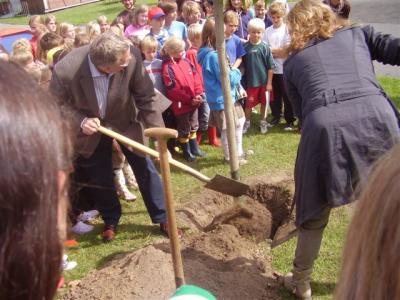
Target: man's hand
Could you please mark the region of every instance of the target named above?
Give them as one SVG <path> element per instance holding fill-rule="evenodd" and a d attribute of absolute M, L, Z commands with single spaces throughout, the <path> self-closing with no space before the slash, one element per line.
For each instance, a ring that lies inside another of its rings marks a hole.
<path fill-rule="evenodd" d="M 82 127 L 82 132 L 87 135 L 91 135 L 97 132 L 100 125 L 100 120 L 97 118 L 87 118 L 82 122 L 81 129 Z"/>

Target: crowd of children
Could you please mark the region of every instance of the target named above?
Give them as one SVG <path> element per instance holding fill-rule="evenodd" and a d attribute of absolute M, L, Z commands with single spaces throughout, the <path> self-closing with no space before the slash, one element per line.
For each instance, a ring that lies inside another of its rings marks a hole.
<path fill-rule="evenodd" d="M 208 140 L 211 145 L 222 147 L 225 161 L 230 161 L 229 156 L 223 95 L 219 76 L 220 71 L 215 44 L 215 31 L 213 0 L 195 1 L 183 1 L 165 0 L 152 7 L 143 4 L 136 7 L 133 0 L 123 0 L 124 9 L 111 23 L 104 14 L 89 22 L 84 28 L 66 22 L 58 23 L 54 15 L 32 16 L 29 21 L 32 36 L 31 40 L 19 39 L 14 43 L 12 53 L 1 56 L 20 65 L 28 72 L 33 75 L 40 84 L 46 87 L 50 79 L 52 67 L 73 49 L 90 44 L 99 34 L 110 31 L 125 38 L 127 42 L 141 50 L 145 69 L 151 78 L 158 93 L 168 98 L 171 102 L 171 106 L 162 113 L 166 126 L 178 130 L 178 140 L 169 140 L 168 147 L 171 152 L 181 151 L 185 160 L 190 162 L 206 154 L 198 148 L 204 133 L 208 133 Z M 283 0 L 277 0 L 266 7 L 265 1 L 260 0 L 251 8 L 249 1 L 229 0 L 224 14 L 226 50 L 230 71 L 232 98 L 234 103 L 235 133 L 240 164 L 246 164 L 246 156 L 242 144 L 242 135 L 249 131 L 251 117 L 254 107 L 261 103 L 260 132 L 267 133 L 267 127 L 279 124 L 283 102 L 284 116 L 287 124 L 285 129 L 292 129 L 295 119 L 283 87 L 281 50 L 289 43 L 287 29 L 282 20 L 287 12 L 287 3 Z M 136 198 L 129 188 L 138 188 L 132 170 L 126 163 L 122 153 L 116 142 L 113 153 L 113 166 L 115 177 L 115 184 L 119 197 L 133 202 Z M 81 214 L 74 218 L 73 231 L 79 234 L 88 232 L 94 228 L 87 224 Z M 271 93 L 271 107 L 273 118 L 269 124 L 266 119 L 268 106 L 266 93 Z"/>

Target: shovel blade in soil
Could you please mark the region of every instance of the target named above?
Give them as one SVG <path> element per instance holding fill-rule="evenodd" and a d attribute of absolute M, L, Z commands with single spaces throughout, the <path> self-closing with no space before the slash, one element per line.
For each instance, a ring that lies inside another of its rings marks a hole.
<path fill-rule="evenodd" d="M 277 230 L 274 236 L 273 240 L 271 244 L 271 248 L 274 248 L 284 243 L 297 235 L 297 228 L 294 222 L 289 222 L 281 225 Z"/>
<path fill-rule="evenodd" d="M 233 179 L 225 177 L 220 175 L 217 175 L 209 181 L 205 186 L 206 188 L 214 190 L 234 197 L 238 197 L 247 194 L 249 190 L 249 186 L 248 185 Z"/>

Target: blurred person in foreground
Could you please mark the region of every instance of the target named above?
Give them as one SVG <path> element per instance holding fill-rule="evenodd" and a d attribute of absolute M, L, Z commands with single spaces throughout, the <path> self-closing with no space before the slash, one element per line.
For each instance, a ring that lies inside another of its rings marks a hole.
<path fill-rule="evenodd" d="M 66 183 L 67 173 L 71 167 L 70 153 L 71 146 L 68 126 L 61 121 L 67 119 L 62 116 L 54 98 L 42 90 L 32 77 L 16 64 L 0 62 L 0 135 L 1 145 L 0 149 L 1 161 L 0 184 L 0 299 L 13 299 L 50 300 L 54 298 L 61 271 L 63 244 L 66 234 L 67 187 Z"/>
<path fill-rule="evenodd" d="M 291 54 L 284 64 L 284 77 L 288 97 L 301 124 L 301 137 L 295 167 L 295 184 L 296 224 L 298 228 L 298 238 L 292 273 L 288 274 L 284 279 L 285 286 L 301 299 L 311 299 L 310 283 L 313 266 L 319 252 L 324 229 L 328 222 L 331 209 L 348 203 L 353 200 L 356 187 L 367 175 L 372 163 L 399 141 L 399 113 L 380 86 L 375 76 L 372 60 L 377 60 L 385 64 L 400 65 L 400 39 L 378 33 L 370 26 L 362 27 L 351 25 L 345 20 L 336 16 L 330 8 L 319 0 L 302 0 L 293 7 L 286 20 L 291 38 L 289 49 Z"/>
<path fill-rule="evenodd" d="M 396 146 L 392 150 L 379 160 L 371 173 L 355 208 L 355 213 L 348 232 L 347 239 L 343 252 L 342 267 L 340 278 L 334 299 L 363 299 L 367 300 L 378 299 L 400 299 L 400 274 L 399 270 L 400 260 L 400 199 L 399 195 L 400 169 L 400 146 Z"/>

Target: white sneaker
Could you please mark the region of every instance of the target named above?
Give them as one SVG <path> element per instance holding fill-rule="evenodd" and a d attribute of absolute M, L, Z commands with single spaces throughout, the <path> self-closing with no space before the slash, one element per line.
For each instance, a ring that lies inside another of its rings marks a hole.
<path fill-rule="evenodd" d="M 260 122 L 260 132 L 263 134 L 267 133 L 268 129 L 268 125 L 267 121 L 263 120 L 261 121 Z"/>
<path fill-rule="evenodd" d="M 243 134 L 245 134 L 247 132 L 251 125 L 249 120 L 246 120 L 243 127 Z"/>
<path fill-rule="evenodd" d="M 96 210 L 92 210 L 81 213 L 77 218 L 77 221 L 86 222 L 95 219 L 99 214 L 100 213 Z"/>
<path fill-rule="evenodd" d="M 239 166 L 242 166 L 248 163 L 248 161 L 243 157 L 239 157 Z"/>
<path fill-rule="evenodd" d="M 81 221 L 79 221 L 72 227 L 72 231 L 76 234 L 82 235 L 88 233 L 94 229 L 94 226 L 86 224 Z"/>
<path fill-rule="evenodd" d="M 249 149 L 245 152 L 245 156 L 247 159 L 247 155 L 248 156 L 254 155 L 254 150 L 250 149 Z"/>
<path fill-rule="evenodd" d="M 68 271 L 73 269 L 77 266 L 77 262 L 75 261 L 68 261 L 68 256 L 66 255 L 63 256 L 62 268 L 64 271 Z"/>

